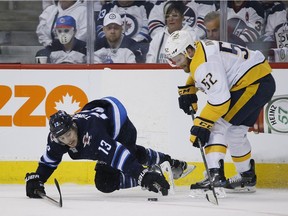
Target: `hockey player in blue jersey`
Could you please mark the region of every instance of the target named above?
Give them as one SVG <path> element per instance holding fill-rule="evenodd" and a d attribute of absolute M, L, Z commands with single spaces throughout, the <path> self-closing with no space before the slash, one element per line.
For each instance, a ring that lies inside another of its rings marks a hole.
<path fill-rule="evenodd" d="M 169 184 L 156 164 L 160 164 L 167 160 L 170 164 L 174 179 L 180 178 L 193 170 L 188 166 L 186 162 L 173 159 L 168 155 L 136 144 L 137 131 L 133 124 L 128 118 L 126 109 L 120 101 L 113 97 L 106 97 L 101 99 L 92 101 L 85 105 L 81 111 L 71 116 L 61 110 L 51 116 L 49 122 L 50 128 L 50 132 L 48 136 L 46 152 L 41 157 L 36 172 L 26 174 L 26 195 L 31 198 L 40 198 L 36 191 L 45 193 L 44 184 L 61 162 L 63 154 L 67 153 L 74 160 L 80 159 L 97 160 L 95 180 L 95 184 L 97 189 L 105 193 L 110 193 L 116 190 L 140 186 L 154 192 L 161 192 L 164 196 L 168 194 Z"/>

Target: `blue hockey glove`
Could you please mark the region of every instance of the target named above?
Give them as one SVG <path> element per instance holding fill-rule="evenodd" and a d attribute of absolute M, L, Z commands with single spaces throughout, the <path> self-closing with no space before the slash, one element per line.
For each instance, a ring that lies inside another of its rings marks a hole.
<path fill-rule="evenodd" d="M 30 197 L 31 198 L 41 198 L 37 193 L 37 191 L 42 192 L 40 193 L 46 194 L 44 186 L 44 183 L 40 181 L 40 177 L 39 174 L 35 173 L 27 173 L 25 178 L 26 184 L 26 196 Z"/>
<path fill-rule="evenodd" d="M 157 193 L 160 191 L 164 197 L 165 196 L 168 195 L 168 190 L 170 189 L 170 185 L 169 184 L 166 180 L 159 166 L 155 165 L 150 168 L 144 169 L 140 174 L 138 178 L 138 184 L 144 188 L 154 192 Z"/>

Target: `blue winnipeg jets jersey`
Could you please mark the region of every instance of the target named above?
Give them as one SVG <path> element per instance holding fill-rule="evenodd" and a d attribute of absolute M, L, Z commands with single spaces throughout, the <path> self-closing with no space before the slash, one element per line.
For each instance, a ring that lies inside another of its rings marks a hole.
<path fill-rule="evenodd" d="M 76 147 L 72 148 L 59 142 L 51 133 L 48 136 L 48 142 L 46 152 L 41 156 L 37 172 L 41 177 L 44 182 L 48 179 L 61 161 L 64 154 L 68 153 L 71 158 L 75 160 L 83 159 L 92 160 L 97 160 L 102 161 L 114 168 L 122 171 L 131 176 L 137 177 L 143 169 L 141 165 L 136 162 L 135 158 L 127 148 L 121 143 L 117 141 L 117 138 L 120 133 L 120 129 L 127 119 L 127 114 L 123 105 L 115 98 L 111 97 L 107 97 L 100 100 L 96 100 L 89 103 L 83 108 L 81 112 L 77 113 L 73 116 L 73 121 L 76 123 L 78 132 L 78 143 Z"/>

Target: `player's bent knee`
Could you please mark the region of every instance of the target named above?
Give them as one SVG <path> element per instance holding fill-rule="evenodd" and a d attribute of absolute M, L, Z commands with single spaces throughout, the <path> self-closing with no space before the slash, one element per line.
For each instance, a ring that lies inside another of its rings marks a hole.
<path fill-rule="evenodd" d="M 96 188 L 100 191 L 104 193 L 111 193 L 115 191 L 115 190 L 119 190 L 120 184 L 120 171 L 113 168 L 105 164 L 101 164 L 97 163 L 95 170 L 96 172 L 94 180 Z"/>

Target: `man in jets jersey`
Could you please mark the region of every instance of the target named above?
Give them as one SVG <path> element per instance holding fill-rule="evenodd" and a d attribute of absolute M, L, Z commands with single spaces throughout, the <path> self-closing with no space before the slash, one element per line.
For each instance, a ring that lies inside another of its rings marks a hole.
<path fill-rule="evenodd" d="M 197 101 L 196 90 L 198 89 L 204 92 L 207 96 L 207 102 L 200 114 L 194 120 L 191 130 L 190 140 L 193 144 L 193 146 L 198 147 L 198 138 L 204 147 L 209 170 L 213 180 L 215 187 L 225 187 L 231 189 L 238 189 L 250 191 L 254 189 L 256 182 L 255 168 L 254 161 L 251 157 L 251 146 L 247 137 L 248 128 L 254 124 L 262 108 L 271 98 L 275 91 L 275 82 L 271 74 L 271 68 L 262 53 L 258 51 L 252 51 L 238 45 L 217 41 L 210 40 L 196 41 L 185 31 L 176 31 L 170 35 L 166 43 L 165 49 L 168 60 L 172 66 L 177 66 L 183 68 L 185 72 L 191 72 L 184 87 L 179 87 L 179 105 L 187 114 L 191 114 L 191 107 L 196 111 L 197 107 Z M 227 142 L 234 163 L 239 174 L 231 178 L 226 181 L 224 173 L 223 163 L 227 147 Z M 191 189 L 205 189 L 209 188 L 209 182 L 206 178 L 204 181 L 191 185 Z"/>
<path fill-rule="evenodd" d="M 142 146 L 136 144 L 137 132 L 133 124 L 128 118 L 126 109 L 120 101 L 113 97 L 106 97 L 101 99 L 92 101 L 84 106 L 82 110 L 72 116 L 61 110 L 51 116 L 49 121 L 50 129 L 47 142 L 48 142 L 46 151 L 40 159 L 38 167 L 35 173 L 26 173 L 26 195 L 31 198 L 40 198 L 37 191 L 39 191 L 45 194 L 44 184 L 61 162 L 63 155 L 67 153 L 74 160 L 85 159 L 98 161 L 95 168 L 96 172 L 95 179 L 96 188 L 102 192 L 109 193 L 121 189 L 135 187 L 139 185 L 151 191 L 160 192 L 164 195 L 168 194 L 169 185 L 158 166 L 154 164 L 160 164 L 166 160 L 170 163 L 174 179 L 179 178 L 189 173 L 185 172 L 190 168 L 191 172 L 194 167 L 187 167 L 187 162 L 172 159 L 169 155 L 151 149 L 147 149 Z"/>

